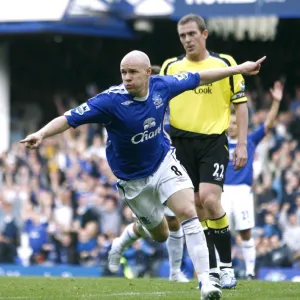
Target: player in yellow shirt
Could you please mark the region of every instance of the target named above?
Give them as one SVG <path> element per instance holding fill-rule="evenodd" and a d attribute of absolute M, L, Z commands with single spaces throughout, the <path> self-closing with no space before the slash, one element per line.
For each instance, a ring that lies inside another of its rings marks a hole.
<path fill-rule="evenodd" d="M 236 75 L 205 86 L 200 86 L 193 90 L 185 92 L 173 99 L 170 103 L 170 135 L 176 150 L 177 157 L 186 169 L 193 182 L 195 190 L 195 201 L 198 217 L 206 231 L 206 237 L 210 254 L 210 268 L 211 280 L 225 288 L 233 288 L 237 283 L 232 267 L 231 252 L 231 238 L 227 216 L 221 204 L 221 197 L 225 173 L 229 158 L 227 137 L 225 133 L 229 125 L 230 119 L 230 107 L 232 103 L 235 108 L 238 127 L 238 143 L 234 153 L 233 162 L 237 171 L 247 163 L 247 138 L 248 118 L 247 99 L 245 95 L 245 84 L 242 75 Z M 208 33 L 204 19 L 194 14 L 190 14 L 183 17 L 178 23 L 177 28 L 180 40 L 185 50 L 185 55 L 165 60 L 161 70 L 161 75 L 170 75 L 202 69 L 225 68 L 236 64 L 235 60 L 229 55 L 214 53 L 206 49 L 206 41 Z M 168 218 L 170 230 L 175 232 L 181 228 L 171 211 Z M 217 267 L 214 244 L 220 256 L 220 272 Z"/>

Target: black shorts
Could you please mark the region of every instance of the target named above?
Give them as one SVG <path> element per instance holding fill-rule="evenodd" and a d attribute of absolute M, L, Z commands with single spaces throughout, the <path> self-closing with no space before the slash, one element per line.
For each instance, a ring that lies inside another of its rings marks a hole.
<path fill-rule="evenodd" d="M 181 163 L 186 169 L 194 185 L 195 192 L 199 191 L 199 183 L 205 182 L 208 183 L 212 183 L 223 187 L 226 169 L 229 161 L 228 142 L 226 134 L 222 133 L 221 135 L 195 138 L 180 138 L 172 137 L 172 143 L 176 150 L 176 156 Z"/>

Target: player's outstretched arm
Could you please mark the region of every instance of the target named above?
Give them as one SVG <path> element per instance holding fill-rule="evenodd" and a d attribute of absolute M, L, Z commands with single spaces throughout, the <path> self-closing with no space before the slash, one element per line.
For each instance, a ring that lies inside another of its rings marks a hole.
<path fill-rule="evenodd" d="M 249 61 L 235 66 L 227 67 L 229 68 L 214 69 L 202 71 L 199 72 L 200 76 L 200 85 L 205 85 L 225 78 L 231 76 L 238 74 L 249 75 L 255 75 L 259 73 L 261 67 L 261 63 L 266 59 L 266 55 L 255 62 L 253 62 Z"/>
<path fill-rule="evenodd" d="M 56 118 L 51 121 L 41 129 L 38 131 L 34 133 L 29 135 L 24 139 L 20 141 L 20 143 L 24 143 L 27 148 L 31 149 L 35 149 L 41 144 L 42 140 L 48 137 L 50 137 L 60 133 L 70 128 L 70 124 L 69 126 L 66 116 L 61 116 Z"/>
<path fill-rule="evenodd" d="M 268 114 L 267 117 L 265 124 L 265 131 L 267 131 L 273 127 L 275 119 L 276 119 L 279 110 L 281 99 L 282 101 L 283 95 L 283 85 L 280 81 L 276 81 L 273 86 L 270 90 L 273 100 L 272 105 Z"/>

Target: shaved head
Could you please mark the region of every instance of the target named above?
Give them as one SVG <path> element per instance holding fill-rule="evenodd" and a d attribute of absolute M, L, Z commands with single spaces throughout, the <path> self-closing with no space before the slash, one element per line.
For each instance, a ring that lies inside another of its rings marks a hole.
<path fill-rule="evenodd" d="M 120 64 L 120 69 L 123 83 L 128 92 L 132 95 L 136 97 L 145 97 L 148 93 L 149 79 L 151 75 L 151 65 L 149 57 L 143 51 L 134 50 L 125 55 L 122 60 Z"/>
<path fill-rule="evenodd" d="M 142 66 L 146 68 L 150 68 L 151 65 L 150 60 L 146 53 L 145 53 L 141 51 L 135 50 L 130 52 L 124 56 L 121 62 L 121 66 L 124 65 L 129 64 L 133 64 L 138 65 L 142 67 Z"/>

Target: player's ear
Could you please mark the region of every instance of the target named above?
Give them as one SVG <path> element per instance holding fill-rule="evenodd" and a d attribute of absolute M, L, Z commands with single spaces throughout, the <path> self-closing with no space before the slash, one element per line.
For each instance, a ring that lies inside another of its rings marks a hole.
<path fill-rule="evenodd" d="M 206 40 L 208 37 L 209 33 L 207 29 L 205 29 L 202 33 L 202 34 Z"/>
<path fill-rule="evenodd" d="M 151 75 L 152 72 L 151 67 L 148 67 L 146 71 L 146 73 L 148 76 L 152 76 Z"/>

